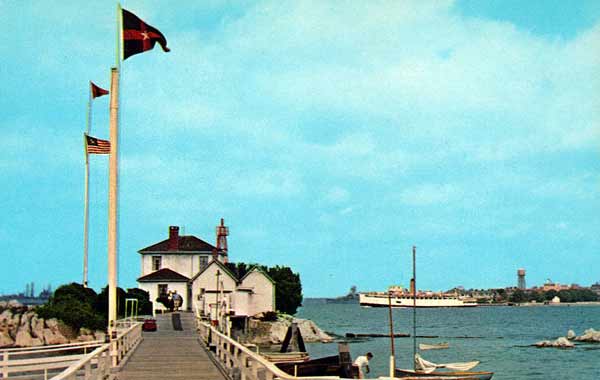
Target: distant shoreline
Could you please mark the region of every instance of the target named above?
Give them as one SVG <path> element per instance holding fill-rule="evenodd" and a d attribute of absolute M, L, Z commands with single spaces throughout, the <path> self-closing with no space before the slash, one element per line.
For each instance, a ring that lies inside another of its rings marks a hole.
<path fill-rule="evenodd" d="M 517 307 L 534 307 L 547 306 L 551 307 L 570 306 L 600 306 L 600 301 L 584 301 L 580 302 L 572 302 L 550 303 L 533 303 L 529 302 L 523 303 L 485 303 L 479 304 L 473 307 L 498 307 L 502 306 Z M 312 302 L 320 302 L 325 303 L 329 300 L 337 300 L 333 298 L 323 297 L 308 297 L 303 300 L 305 301 Z M 359 305 L 357 301 L 353 302 L 332 302 L 335 303 L 355 304 Z"/>
<path fill-rule="evenodd" d="M 506 306 L 516 306 L 518 307 L 522 306 L 526 307 L 545 306 L 549 306 L 553 307 L 560 306 L 600 306 L 600 301 L 584 301 L 580 302 L 572 302 L 550 303 L 529 303 L 511 304 Z"/>

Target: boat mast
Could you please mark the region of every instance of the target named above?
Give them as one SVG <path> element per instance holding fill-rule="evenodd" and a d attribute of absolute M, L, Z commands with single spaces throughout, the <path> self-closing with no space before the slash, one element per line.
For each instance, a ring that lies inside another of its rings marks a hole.
<path fill-rule="evenodd" d="M 391 341 L 391 345 L 390 366 L 390 378 L 393 378 L 395 374 L 395 352 L 394 339 L 393 320 L 391 300 L 391 292 L 388 288 L 388 299 L 389 319 L 390 337 Z"/>
<path fill-rule="evenodd" d="M 412 281 L 413 283 L 413 370 L 417 371 L 416 370 L 416 365 L 415 361 L 416 355 L 416 294 L 417 290 L 416 283 L 416 247 L 413 245 L 412 250 L 413 277 Z"/>

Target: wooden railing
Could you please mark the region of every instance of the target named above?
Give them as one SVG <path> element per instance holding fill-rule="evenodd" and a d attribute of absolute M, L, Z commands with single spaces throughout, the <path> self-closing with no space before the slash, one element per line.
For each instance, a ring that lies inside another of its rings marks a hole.
<path fill-rule="evenodd" d="M 314 380 L 340 379 L 340 377 L 334 376 L 308 377 L 296 377 L 284 372 L 262 356 L 224 334 L 220 332 L 214 327 L 203 321 L 197 320 L 198 331 L 203 342 L 208 346 L 214 346 L 216 350 L 215 356 L 226 371 L 236 369 L 240 370 L 241 380 L 272 380 L 276 379 L 287 380 L 293 380 L 298 379 L 307 380 L 316 379 Z"/>
<path fill-rule="evenodd" d="M 105 343 L 98 341 L 88 341 L 90 342 L 75 343 L 25 348 L 17 348 L 0 350 L 0 378 L 4 379 L 11 378 L 39 378 L 47 379 L 49 375 L 69 366 L 97 348 Z"/>
<path fill-rule="evenodd" d="M 122 323 L 116 339 L 109 343 L 101 341 L 96 341 L 27 348 L 17 348 L 0 350 L 0 379 L 42 379 L 46 380 L 51 376 L 56 376 L 52 379 L 74 379 L 79 374 L 86 380 L 95 378 L 100 380 L 105 375 L 110 373 L 111 368 L 119 364 L 123 359 L 141 340 L 141 323 L 131 323 L 126 329 Z"/>
<path fill-rule="evenodd" d="M 119 333 L 116 339 L 109 343 L 104 344 L 92 352 L 71 365 L 51 380 L 74 380 L 79 379 L 90 380 L 94 379 L 98 380 L 102 380 L 108 377 L 111 373 L 111 369 L 119 365 L 125 356 L 138 345 L 142 337 L 141 323 L 134 323 L 127 329 Z"/>

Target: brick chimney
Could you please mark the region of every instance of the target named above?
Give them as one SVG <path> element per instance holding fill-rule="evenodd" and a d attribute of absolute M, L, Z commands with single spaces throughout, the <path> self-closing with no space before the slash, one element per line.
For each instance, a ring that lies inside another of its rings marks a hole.
<path fill-rule="evenodd" d="M 179 248 L 179 227 L 177 226 L 170 226 L 169 229 L 169 233 L 168 250 L 171 251 L 177 251 Z"/>

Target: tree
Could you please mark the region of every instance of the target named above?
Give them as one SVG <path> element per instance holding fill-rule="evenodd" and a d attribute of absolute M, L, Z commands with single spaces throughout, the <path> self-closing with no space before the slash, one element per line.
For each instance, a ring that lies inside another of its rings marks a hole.
<path fill-rule="evenodd" d="M 71 284 L 60 286 L 55 292 L 47 304 L 37 308 L 36 313 L 43 319 L 57 318 L 78 331 L 82 327 L 88 328 L 94 330 L 106 328 L 106 320 L 94 310 L 94 306 L 96 299 L 96 294 L 92 289 L 83 287 L 81 284 L 71 283 Z"/>
<path fill-rule="evenodd" d="M 520 289 L 516 289 L 511 295 L 509 298 L 509 301 L 512 302 L 517 303 L 521 303 L 526 301 L 526 296 L 524 292 Z"/>
<path fill-rule="evenodd" d="M 300 277 L 298 273 L 293 273 L 290 267 L 278 265 L 270 268 L 266 266 L 257 264 L 239 262 L 237 263 L 227 263 L 226 267 L 234 274 L 236 278 L 241 279 L 255 266 L 271 277 L 275 282 L 275 301 L 277 310 L 284 313 L 291 314 L 295 314 L 299 306 L 301 306 L 303 298 L 302 293 L 302 287 Z"/>
<path fill-rule="evenodd" d="M 555 290 L 549 290 L 545 292 L 545 297 L 544 295 L 545 300 L 550 301 L 558 294 Z"/>
<path fill-rule="evenodd" d="M 152 303 L 149 298 L 149 292 L 138 288 L 127 288 L 126 298 L 134 298 L 138 300 L 138 315 L 152 315 Z"/>
<path fill-rule="evenodd" d="M 544 302 L 545 298 L 543 292 L 531 291 L 527 296 L 528 300 L 530 301 L 541 302 L 539 303 Z"/>
<path fill-rule="evenodd" d="M 108 295 L 108 286 L 105 286 L 99 294 L 94 305 L 94 309 L 100 314 L 103 315 L 108 324 L 108 302 L 109 304 Z M 126 292 L 122 288 L 118 287 L 116 288 L 117 298 L 117 318 L 124 317 Z"/>
<path fill-rule="evenodd" d="M 302 288 L 299 274 L 292 272 L 291 268 L 284 266 L 277 266 L 268 269 L 268 274 L 276 283 L 276 306 L 279 311 L 289 314 L 296 314 L 298 307 L 302 305 L 303 296 L 302 295 Z"/>

